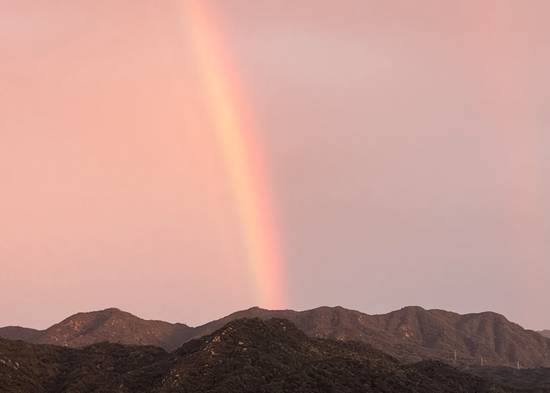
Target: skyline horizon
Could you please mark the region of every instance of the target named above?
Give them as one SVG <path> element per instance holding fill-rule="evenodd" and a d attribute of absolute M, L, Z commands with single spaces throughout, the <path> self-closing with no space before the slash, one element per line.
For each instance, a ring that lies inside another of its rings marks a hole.
<path fill-rule="evenodd" d="M 509 322 L 517 324 L 523 328 L 529 330 L 539 333 L 545 331 L 550 331 L 550 327 L 535 328 L 530 326 L 526 326 L 503 313 L 489 309 L 474 311 L 460 311 L 438 307 L 428 307 L 410 304 L 395 308 L 390 310 L 377 312 L 372 312 L 342 305 L 321 305 L 303 308 L 278 308 L 272 309 L 254 305 L 233 310 L 206 320 L 191 322 L 171 318 L 165 319 L 152 316 L 145 316 L 133 311 L 116 306 L 112 306 L 101 308 L 86 309 L 67 314 L 63 317 L 40 327 L 17 324 L 4 324 L 0 323 L 0 328 L 11 327 L 29 328 L 34 330 L 43 331 L 65 320 L 80 314 L 91 314 L 114 310 L 125 313 L 146 321 L 153 321 L 166 322 L 172 324 L 182 324 L 194 328 L 202 326 L 209 323 L 243 311 L 258 309 L 270 311 L 286 311 L 305 312 L 325 308 L 341 308 L 345 310 L 357 312 L 372 316 L 386 315 L 400 310 L 412 308 L 419 308 L 426 311 L 444 311 L 464 316 L 469 315 L 476 315 L 489 313 L 500 315 L 506 318 Z"/>

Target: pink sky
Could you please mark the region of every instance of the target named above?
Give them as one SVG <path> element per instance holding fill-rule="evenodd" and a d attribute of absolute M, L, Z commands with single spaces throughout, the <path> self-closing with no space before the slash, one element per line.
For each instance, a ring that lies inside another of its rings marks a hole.
<path fill-rule="evenodd" d="M 337 304 L 371 313 L 382 312 L 412 304 L 465 312 L 495 310 L 530 328 L 550 328 L 548 281 L 550 274 L 550 50 L 549 3 L 543 0 L 401 1 L 348 0 L 339 2 L 316 0 L 286 1 L 210 0 L 221 22 L 219 28 L 238 68 L 242 92 L 248 98 L 269 171 L 284 257 L 288 307 L 298 309 Z M 17 324 L 43 328 L 74 312 L 117 306 L 144 317 L 195 324 L 256 304 L 238 233 L 240 224 L 224 176 L 224 164 L 211 131 L 186 28 L 183 1 L 107 0 L 0 0 L 0 219 L 0 325 Z"/>

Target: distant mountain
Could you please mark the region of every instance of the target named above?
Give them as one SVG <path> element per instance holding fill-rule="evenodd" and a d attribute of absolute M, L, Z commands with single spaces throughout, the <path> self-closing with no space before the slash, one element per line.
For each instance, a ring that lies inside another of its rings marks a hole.
<path fill-rule="evenodd" d="M 197 335 L 206 334 L 233 319 L 242 318 L 259 318 L 266 319 L 274 317 L 288 319 L 310 336 L 340 340 L 352 340 L 365 342 L 403 361 L 412 362 L 429 359 L 433 359 L 455 364 L 455 350 L 457 364 L 479 364 L 499 366 L 515 366 L 518 360 L 525 367 L 550 367 L 550 340 L 509 321 L 501 315 L 489 312 L 463 315 L 440 310 L 428 310 L 418 307 L 408 307 L 384 315 L 369 315 L 339 307 L 322 307 L 304 312 L 289 311 L 272 311 L 255 308 L 233 314 L 221 319 L 196 328 Z"/>
<path fill-rule="evenodd" d="M 273 319 L 265 321 L 258 319 L 235 320 L 205 337 L 188 342 L 172 353 L 150 346 L 125 346 L 107 343 L 97 344 L 81 349 L 66 348 L 55 346 L 30 344 L 19 341 L 0 340 L 0 391 L 7 393 L 67 393 L 108 392 L 173 393 L 177 392 L 258 393 L 368 392 L 373 393 L 439 393 L 471 392 L 516 393 L 520 390 L 496 384 L 488 377 L 480 377 L 465 373 L 439 362 L 423 362 L 412 365 L 403 365 L 393 358 L 365 344 L 354 342 L 341 342 L 308 337 L 287 320 Z M 532 393 L 538 385 L 529 385 Z M 550 392 L 539 388 L 538 392 Z"/>
<path fill-rule="evenodd" d="M 542 331 L 538 332 L 545 337 L 550 338 L 550 330 L 544 330 Z"/>
<path fill-rule="evenodd" d="M 289 310 L 274 311 L 255 308 L 237 312 L 226 317 L 194 328 L 186 325 L 144 320 L 117 309 L 110 309 L 97 312 L 77 314 L 50 328 L 22 339 L 32 343 L 42 343 L 73 347 L 80 347 L 104 341 L 133 345 L 154 345 L 171 351 L 191 339 L 210 334 L 233 320 L 245 318 L 259 318 L 264 320 L 277 318 L 289 320 L 310 337 L 334 339 L 344 341 L 362 341 L 405 362 L 416 362 L 422 360 L 437 360 L 459 365 L 516 366 L 518 361 L 524 367 L 550 367 L 550 340 L 533 331 L 526 330 L 502 316 L 491 312 L 465 315 L 439 310 L 428 310 L 418 307 L 408 307 L 384 315 L 370 315 L 338 307 L 321 307 L 313 310 L 300 312 Z"/>
<path fill-rule="evenodd" d="M 182 324 L 173 324 L 161 321 L 149 321 L 141 319 L 131 314 L 115 308 L 111 308 L 102 311 L 82 313 L 78 313 L 47 329 L 33 334 L 26 341 L 38 344 L 48 344 L 78 348 L 101 342 L 106 342 L 130 345 L 148 345 L 161 347 L 171 351 L 189 339 L 195 329 Z"/>
<path fill-rule="evenodd" d="M 0 328 L 0 338 L 11 340 L 16 340 L 31 341 L 41 332 L 38 330 L 15 326 L 9 326 L 7 327 Z"/>

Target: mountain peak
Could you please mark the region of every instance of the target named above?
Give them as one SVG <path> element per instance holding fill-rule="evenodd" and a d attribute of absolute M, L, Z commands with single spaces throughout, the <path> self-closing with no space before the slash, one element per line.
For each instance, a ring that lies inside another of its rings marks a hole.
<path fill-rule="evenodd" d="M 307 336 L 288 320 L 275 318 L 267 320 L 263 320 L 259 318 L 244 318 L 231 321 L 203 339 L 208 343 L 213 344 L 220 344 L 227 343 L 236 344 L 240 346 L 247 345 L 248 342 L 258 340 L 268 336 L 270 340 L 280 340 L 303 339 Z"/>
<path fill-rule="evenodd" d="M 401 311 L 416 312 L 426 312 L 427 310 L 421 306 L 411 305 L 409 306 L 405 306 L 401 308 Z"/>
<path fill-rule="evenodd" d="M 271 319 L 288 320 L 310 337 L 363 342 L 407 362 L 431 359 L 454 363 L 455 351 L 460 364 L 478 364 L 482 356 L 486 365 L 503 366 L 515 366 L 518 360 L 526 367 L 550 366 L 550 340 L 535 332 L 526 330 L 497 313 L 489 312 L 463 315 L 443 310 L 427 310 L 418 306 L 409 306 L 386 314 L 370 315 L 336 306 L 332 307 L 325 306 L 306 311 L 278 310 L 268 310 L 256 306 L 194 328 L 181 324 L 144 320 L 117 308 L 75 314 L 44 331 L 36 331 L 19 328 L 0 328 L 0 337 L 25 340 L 33 343 L 54 344 L 61 346 L 80 347 L 104 341 L 125 344 L 158 346 L 171 351 L 194 339 L 210 335 L 225 326 L 231 328 L 234 324 L 243 324 L 238 330 L 245 332 L 270 328 L 273 334 L 275 326 L 261 324 L 259 320 L 266 321 Z M 247 318 L 253 322 L 231 322 Z"/>
<path fill-rule="evenodd" d="M 78 313 L 71 316 L 41 332 L 33 341 L 40 344 L 52 344 L 73 347 L 82 347 L 103 341 L 123 344 L 152 345 L 162 347 L 166 349 L 174 349 L 189 333 L 193 329 L 181 324 L 172 324 L 160 321 L 146 321 L 132 314 L 116 308 L 109 308 L 104 310 Z"/>
<path fill-rule="evenodd" d="M 350 393 L 363 391 L 393 393 L 472 392 L 487 393 L 491 392 L 512 393 L 517 389 L 497 387 L 491 380 L 467 374 L 438 362 L 425 362 L 413 365 L 404 365 L 387 355 L 366 345 L 354 342 L 349 343 L 315 339 L 307 336 L 287 320 L 238 319 L 227 324 L 209 335 L 186 343 L 178 350 L 169 354 L 159 349 L 150 347 L 129 347 L 106 343 L 102 343 L 79 349 L 71 349 L 0 340 L 0 384 L 2 392 L 69 391 L 83 391 L 86 387 L 103 392 L 141 392 L 145 393 L 196 392 L 230 392 L 253 393 L 299 392 L 311 393 L 320 391 Z M 528 388 L 537 388 L 534 383 Z"/>
<path fill-rule="evenodd" d="M 120 313 L 129 314 L 129 313 L 122 310 L 118 308 L 114 307 L 111 307 L 106 309 L 97 311 L 97 312 L 110 313 L 116 314 Z"/>

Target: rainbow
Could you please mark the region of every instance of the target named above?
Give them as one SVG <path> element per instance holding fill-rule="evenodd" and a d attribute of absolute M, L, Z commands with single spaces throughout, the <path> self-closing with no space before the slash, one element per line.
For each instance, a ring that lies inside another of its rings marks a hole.
<path fill-rule="evenodd" d="M 243 97 L 243 90 L 235 73 L 225 44 L 216 28 L 219 24 L 204 0 L 186 0 L 185 7 L 186 20 L 208 112 L 224 162 L 242 228 L 242 236 L 246 250 L 246 258 L 259 305 L 270 308 L 279 308 L 284 305 L 282 281 L 282 260 L 271 200 L 269 186 L 262 158 L 261 147 L 252 123 L 248 108 Z"/>

